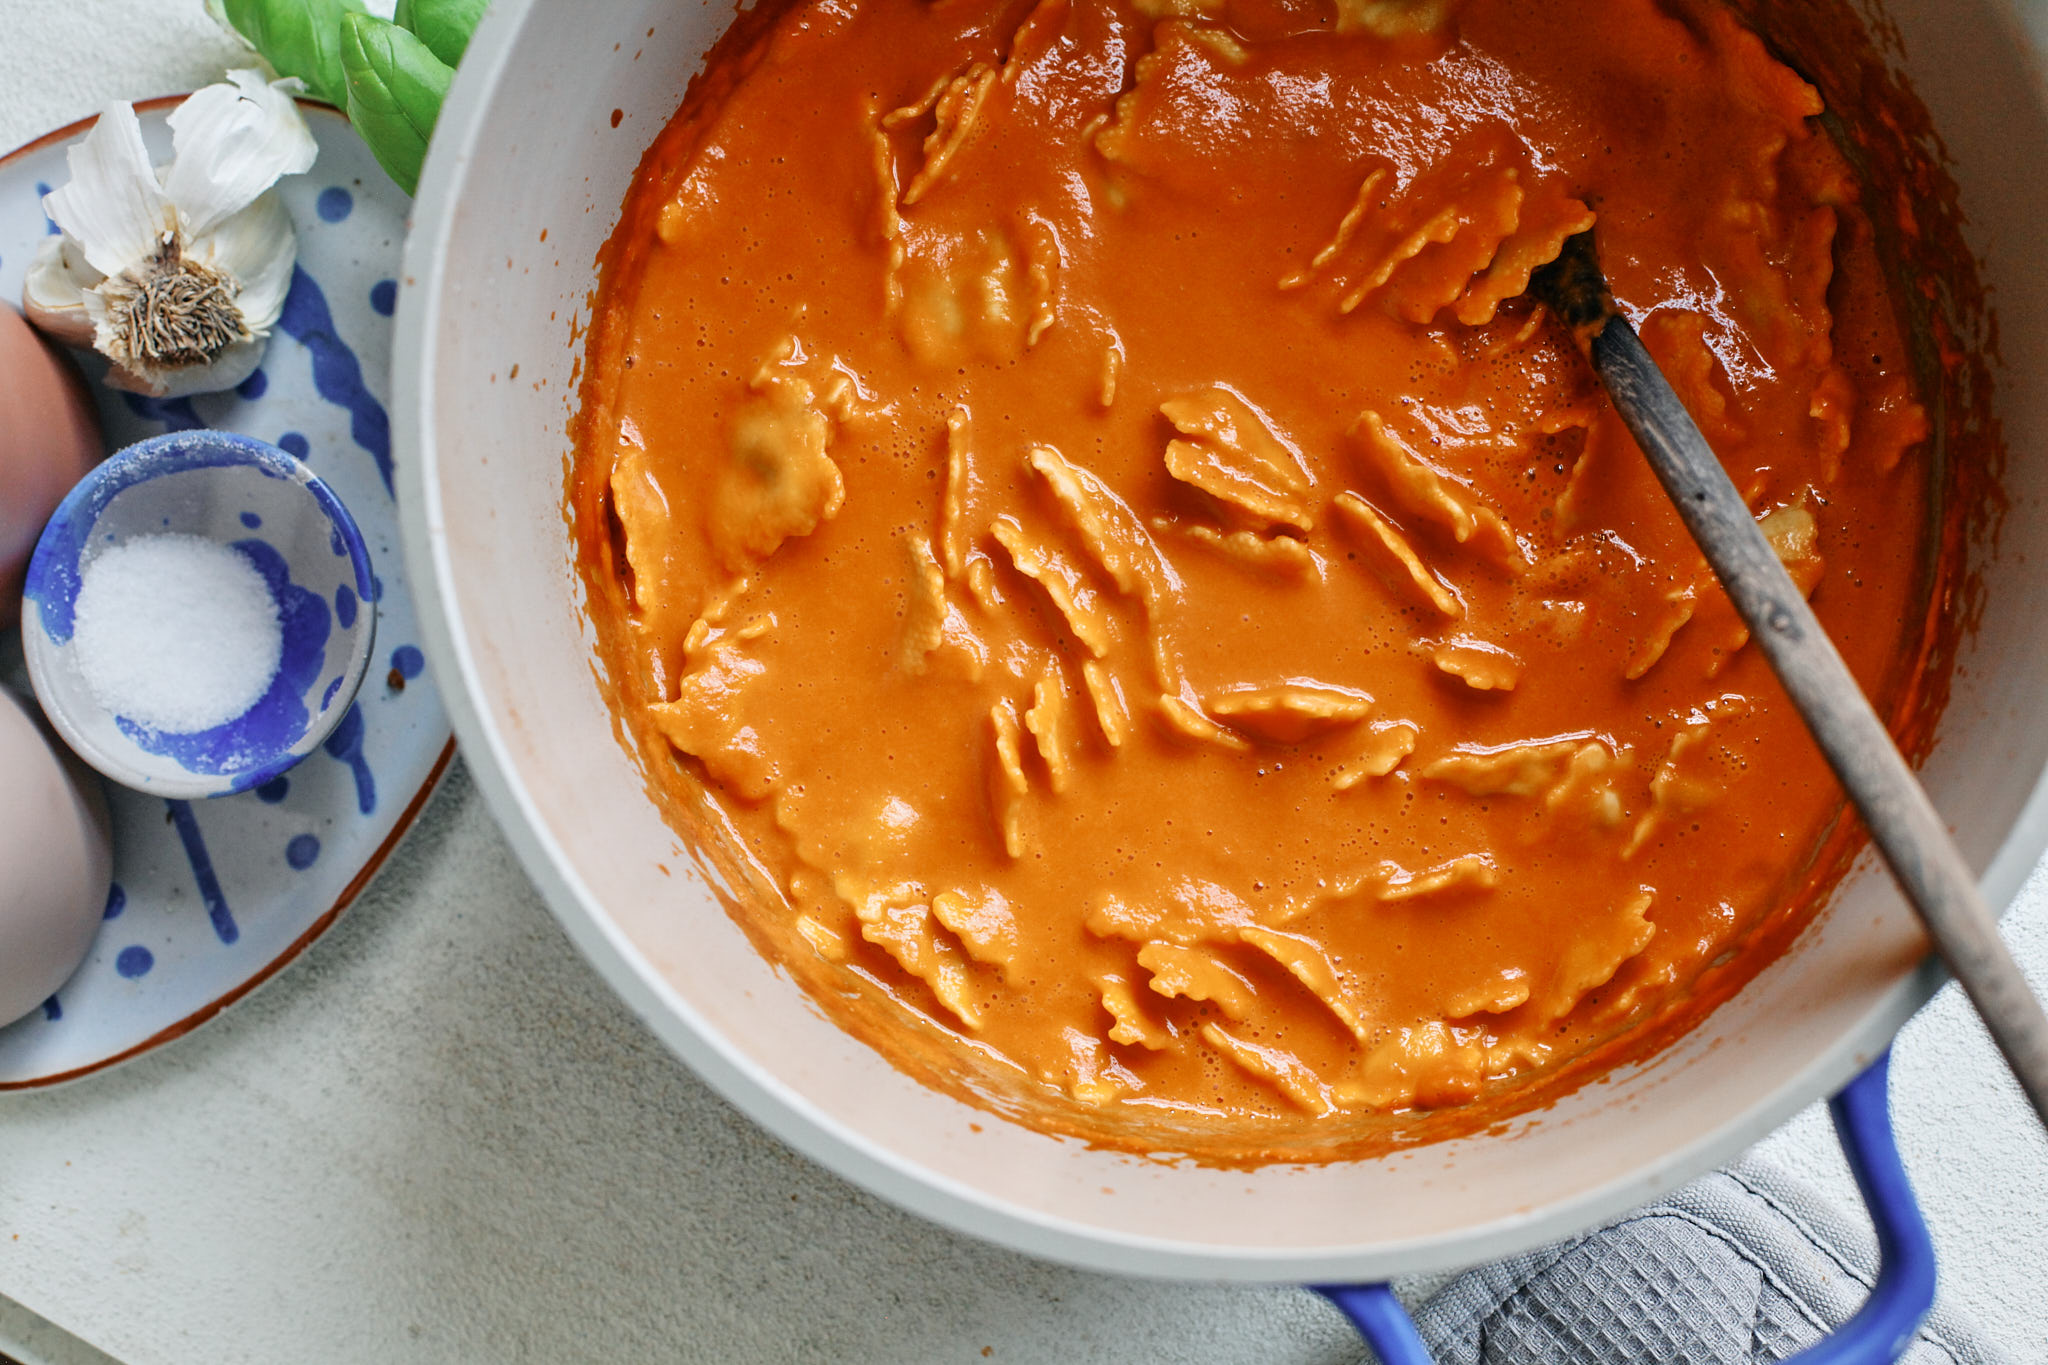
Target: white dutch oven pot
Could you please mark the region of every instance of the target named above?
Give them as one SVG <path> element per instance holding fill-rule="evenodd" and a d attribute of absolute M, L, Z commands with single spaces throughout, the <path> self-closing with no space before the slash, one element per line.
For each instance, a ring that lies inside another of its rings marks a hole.
<path fill-rule="evenodd" d="M 1941 982 L 1913 919 L 1868 855 L 1793 949 L 1668 1050 L 1514 1123 L 1511 1135 L 1447 1141 L 1380 1160 L 1244 1172 L 1145 1162 L 1026 1130 L 922 1087 L 831 1023 L 755 951 L 676 849 L 599 696 L 562 505 L 574 374 L 595 268 L 634 169 L 731 15 L 726 6 L 655 0 L 500 0 L 476 34 L 441 116 L 406 252 L 395 373 L 405 547 L 433 663 L 477 784 L 570 937 L 667 1045 L 763 1126 L 846 1177 L 933 1220 L 1032 1254 L 1115 1272 L 1214 1280 L 1348 1282 L 1476 1264 L 1574 1233 L 1673 1189 L 1732 1157 L 1880 1057 L 1893 1033 Z M 2038 225 L 2048 219 L 2048 115 L 2017 20 L 2005 0 L 1894 0 L 1882 10 L 1898 32 L 1909 77 L 1945 140 L 2004 338 L 1998 411 L 2012 456 L 2003 487 L 2012 504 L 1995 557 L 1980 549 L 1988 608 L 1961 650 L 1952 698 L 1923 777 L 1996 905 L 2006 905 L 2048 842 L 2048 676 L 2040 665 L 2047 598 L 2048 390 L 2013 378 L 2048 373 L 2048 287 Z M 1882 1073 L 1862 1086 L 1864 1110 L 1882 1128 Z M 1351 1306 L 1373 1322 L 1390 1301 L 1369 1296 Z"/>

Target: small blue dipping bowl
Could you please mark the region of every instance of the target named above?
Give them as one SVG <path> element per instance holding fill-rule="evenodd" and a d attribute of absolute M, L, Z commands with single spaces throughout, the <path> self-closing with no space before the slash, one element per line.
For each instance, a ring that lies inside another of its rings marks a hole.
<path fill-rule="evenodd" d="M 156 436 L 113 454 L 67 496 L 44 530 L 28 566 L 23 604 L 22 641 L 35 693 L 56 730 L 81 757 L 116 783 L 165 797 L 202 798 L 248 790 L 280 775 L 318 747 L 346 713 L 367 669 L 373 643 L 376 589 L 366 548 L 350 513 L 306 464 L 270 444 L 229 432 L 194 430 Z M 107 711 L 88 690 L 72 648 L 75 603 L 86 568 L 99 553 L 132 538 L 171 533 L 198 536 L 232 547 L 251 561 L 269 585 L 283 628 L 282 659 L 269 690 L 245 714 L 212 729 L 193 733 L 163 733 Z"/>

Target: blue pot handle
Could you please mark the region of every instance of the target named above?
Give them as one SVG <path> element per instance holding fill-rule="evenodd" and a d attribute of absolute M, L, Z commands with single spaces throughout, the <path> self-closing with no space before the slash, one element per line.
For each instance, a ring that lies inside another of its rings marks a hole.
<path fill-rule="evenodd" d="M 1863 1306 L 1838 1332 L 1788 1360 L 1784 1365 L 1885 1365 L 1903 1354 L 1934 1302 L 1936 1273 L 1932 1243 L 1897 1150 L 1888 1112 L 1887 1093 L 1889 1051 L 1833 1097 L 1830 1106 L 1838 1136 L 1875 1226 L 1880 1247 L 1880 1269 L 1875 1285 Z M 1384 1365 L 1432 1365 L 1428 1352 L 1411 1319 L 1386 1284 L 1313 1287 L 1347 1315 Z"/>

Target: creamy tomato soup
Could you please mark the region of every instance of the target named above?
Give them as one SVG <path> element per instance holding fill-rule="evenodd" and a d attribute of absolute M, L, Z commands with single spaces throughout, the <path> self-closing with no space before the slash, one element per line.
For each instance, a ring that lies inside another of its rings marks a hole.
<path fill-rule="evenodd" d="M 1054 1132 L 1239 1161 L 1336 1155 L 1426 1132 L 1430 1110 L 1487 1122 L 1598 1044 L 1677 1016 L 1717 975 L 1755 970 L 1761 927 L 1807 911 L 1842 863 L 1841 794 L 1563 327 L 1524 295 L 1531 271 L 1591 227 L 1614 289 L 1865 686 L 1901 716 L 1921 687 L 1936 561 L 1924 414 L 1854 177 L 1818 123 L 1819 95 L 1720 7 L 1639 0 L 807 0 L 743 19 L 645 160 L 609 249 L 591 333 L 571 508 L 616 708 L 680 834 L 735 886 L 733 913 L 833 1016 L 914 1073 Z"/>

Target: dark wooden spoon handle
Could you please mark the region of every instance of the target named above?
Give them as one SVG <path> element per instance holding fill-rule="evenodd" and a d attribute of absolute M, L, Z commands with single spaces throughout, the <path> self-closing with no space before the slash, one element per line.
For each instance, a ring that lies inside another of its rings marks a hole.
<path fill-rule="evenodd" d="M 2048 1125 L 2048 1017 L 2028 987 L 1948 830 L 1810 607 L 1765 538 L 1741 496 L 1628 321 L 1610 309 L 1598 331 L 1585 320 L 1592 364 L 1679 513 L 1798 709 L 1905 894 L 1922 918 L 1942 959 L 1967 992 L 2044 1125 Z"/>

